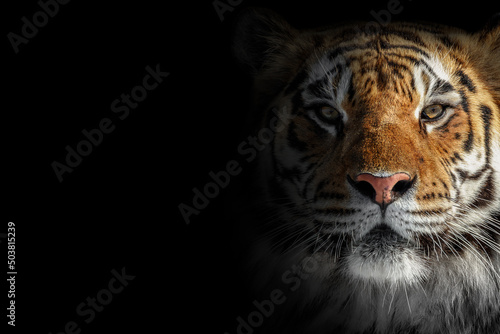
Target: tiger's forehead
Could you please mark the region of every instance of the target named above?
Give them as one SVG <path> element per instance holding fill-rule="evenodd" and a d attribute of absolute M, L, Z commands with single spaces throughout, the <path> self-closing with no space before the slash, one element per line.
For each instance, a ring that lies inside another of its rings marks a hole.
<path fill-rule="evenodd" d="M 420 103 L 423 97 L 434 98 L 447 95 L 447 99 L 457 100 L 460 96 L 453 88 L 451 75 L 452 69 L 446 67 L 440 59 L 439 51 L 435 54 L 414 45 L 387 41 L 379 38 L 366 41 L 354 41 L 342 43 L 335 47 L 315 53 L 311 59 L 308 78 L 305 83 L 303 97 L 305 101 L 314 101 L 318 103 L 323 99 L 331 99 L 337 108 L 346 104 L 377 108 L 382 101 L 389 101 L 394 105 L 413 108 Z"/>

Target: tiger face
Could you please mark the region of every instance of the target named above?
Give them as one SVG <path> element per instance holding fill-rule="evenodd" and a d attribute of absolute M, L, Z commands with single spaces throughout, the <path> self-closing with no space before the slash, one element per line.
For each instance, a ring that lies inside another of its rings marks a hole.
<path fill-rule="evenodd" d="M 279 273 L 279 263 L 297 263 L 305 256 L 314 256 L 321 265 L 314 284 L 325 287 L 319 295 L 327 295 L 333 305 L 351 305 L 350 314 L 363 310 L 366 324 L 342 318 L 340 308 L 329 306 L 338 328 L 362 330 L 383 325 L 372 297 L 364 306 L 360 295 L 352 288 L 361 286 L 375 294 L 377 287 L 393 287 L 393 299 L 407 303 L 408 310 L 434 303 L 422 296 L 452 282 L 469 291 L 462 297 L 439 295 L 443 302 L 476 297 L 489 306 L 497 306 L 495 315 L 498 322 L 498 294 L 500 267 L 499 253 L 500 211 L 500 28 L 492 26 L 477 34 L 469 34 L 457 29 L 434 25 L 395 23 L 376 29 L 355 25 L 298 32 L 275 15 L 265 12 L 254 12 L 242 18 L 237 34 L 236 55 L 255 75 L 256 109 L 263 112 L 259 127 L 265 127 L 276 110 L 286 115 L 283 131 L 278 132 L 260 157 L 259 182 L 266 209 L 272 208 L 272 217 L 256 224 L 255 254 L 266 254 L 258 261 L 271 263 L 266 271 Z M 436 330 L 432 323 L 416 325 L 414 320 L 416 329 Z M 404 315 L 392 316 L 403 329 Z M 348 292 L 331 287 L 332 280 Z M 379 294 L 380 303 L 390 304 Z"/>

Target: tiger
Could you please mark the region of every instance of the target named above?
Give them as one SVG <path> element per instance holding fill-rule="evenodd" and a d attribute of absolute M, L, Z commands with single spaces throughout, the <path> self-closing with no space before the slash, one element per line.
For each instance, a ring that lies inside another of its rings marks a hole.
<path fill-rule="evenodd" d="M 403 21 L 379 25 L 353 22 L 308 29 L 296 29 L 279 15 L 268 9 L 251 8 L 241 12 L 235 22 L 232 44 L 234 56 L 249 75 L 252 85 L 249 106 L 254 131 L 271 128 L 278 114 L 280 125 L 259 153 L 250 182 L 241 192 L 237 231 L 241 266 L 256 299 L 270 301 L 269 296 L 281 296 L 261 322 L 254 312 L 240 319 L 239 332 L 328 334 L 343 333 L 500 333 L 500 15 L 496 15 L 481 30 L 473 32 L 436 23 Z"/>

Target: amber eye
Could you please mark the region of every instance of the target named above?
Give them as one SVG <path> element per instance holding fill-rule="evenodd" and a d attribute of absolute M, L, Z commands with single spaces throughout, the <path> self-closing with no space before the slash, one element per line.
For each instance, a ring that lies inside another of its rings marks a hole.
<path fill-rule="evenodd" d="M 340 113 L 334 108 L 326 106 L 324 106 L 317 109 L 317 113 L 320 118 L 324 121 L 328 123 L 334 123 L 338 121 L 340 117 Z"/>
<path fill-rule="evenodd" d="M 422 119 L 427 120 L 436 120 L 440 118 L 440 117 L 444 115 L 446 108 L 442 105 L 438 104 L 434 104 L 436 105 L 431 105 L 426 107 L 422 112 Z"/>

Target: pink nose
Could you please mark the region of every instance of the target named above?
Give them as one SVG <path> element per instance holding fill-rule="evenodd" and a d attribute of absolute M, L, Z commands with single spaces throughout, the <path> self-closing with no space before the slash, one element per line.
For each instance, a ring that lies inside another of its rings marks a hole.
<path fill-rule="evenodd" d="M 410 179 L 409 175 L 405 173 L 397 173 L 391 176 L 387 177 L 378 177 L 368 173 L 364 173 L 357 176 L 356 182 L 364 181 L 369 183 L 375 191 L 375 202 L 383 206 L 389 204 L 395 200 L 394 196 L 394 192 L 401 193 L 407 190 L 409 182 L 404 182 L 404 185 L 396 190 L 395 187 L 396 184 L 401 181 L 409 181 Z"/>

